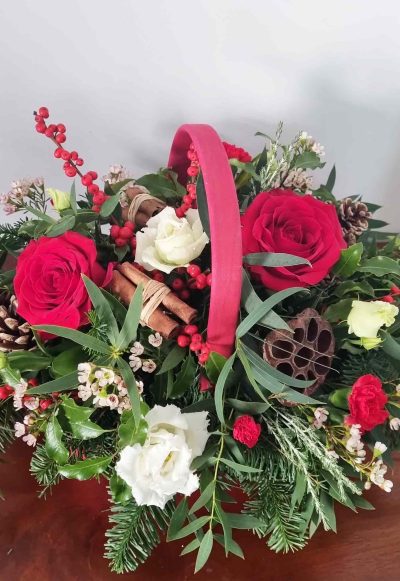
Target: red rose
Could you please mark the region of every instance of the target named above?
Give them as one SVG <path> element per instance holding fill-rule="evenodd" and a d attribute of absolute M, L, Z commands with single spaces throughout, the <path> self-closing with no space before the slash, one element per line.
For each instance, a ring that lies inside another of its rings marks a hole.
<path fill-rule="evenodd" d="M 228 157 L 228 159 L 236 159 L 244 163 L 251 162 L 252 158 L 250 154 L 242 148 L 226 142 L 222 142 Z"/>
<path fill-rule="evenodd" d="M 258 194 L 242 218 L 243 254 L 266 252 L 288 253 L 307 259 L 312 265 L 300 265 L 288 267 L 273 267 L 251 266 L 250 270 L 256 275 L 267 288 L 279 291 L 290 287 L 314 285 L 323 279 L 340 257 L 341 249 L 346 248 L 335 207 L 318 200 L 310 195 L 300 196 L 291 190 L 276 189 Z"/>
<path fill-rule="evenodd" d="M 233 435 L 234 439 L 244 444 L 249 448 L 251 448 L 255 446 L 259 438 L 261 431 L 261 425 L 256 423 L 253 417 L 248 415 L 244 415 L 237 418 L 234 424 L 233 429 Z"/>
<path fill-rule="evenodd" d="M 388 400 L 388 398 L 382 387 L 380 379 L 370 374 L 367 374 L 359 378 L 354 384 L 348 399 L 349 404 L 350 414 L 347 418 L 347 423 L 352 424 L 357 424 L 361 426 L 362 431 L 370 431 L 378 425 L 384 423 L 389 416 L 388 412 L 384 407 Z"/>
<path fill-rule="evenodd" d="M 97 262 L 97 253 L 95 243 L 90 239 L 80 234 L 70 231 L 56 238 L 42 237 L 36 241 L 31 241 L 18 258 L 14 287 L 18 303 L 18 313 L 32 325 L 50 324 L 63 326 L 76 329 L 87 322 L 87 313 L 91 307 L 91 302 L 81 276 L 83 273 L 99 286 L 103 286 L 108 283 L 111 276 L 112 264 L 110 264 L 107 273 Z M 45 334 L 47 338 L 51 335 Z"/>

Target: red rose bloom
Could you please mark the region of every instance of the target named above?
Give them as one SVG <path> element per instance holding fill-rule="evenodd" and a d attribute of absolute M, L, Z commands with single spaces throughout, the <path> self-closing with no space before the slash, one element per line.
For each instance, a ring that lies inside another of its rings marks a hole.
<path fill-rule="evenodd" d="M 83 273 L 99 286 L 103 286 L 109 282 L 111 275 L 112 263 L 106 272 L 97 262 L 97 253 L 95 243 L 90 239 L 80 234 L 70 231 L 56 238 L 42 237 L 36 241 L 31 241 L 18 258 L 14 287 L 18 303 L 18 313 L 32 325 L 50 324 L 63 326 L 76 329 L 87 322 L 87 313 L 91 307 L 91 302 L 81 276 Z M 51 335 L 44 334 L 47 339 Z"/>
<path fill-rule="evenodd" d="M 228 157 L 228 159 L 236 159 L 244 163 L 251 162 L 252 158 L 250 154 L 242 148 L 226 142 L 222 142 Z"/>
<path fill-rule="evenodd" d="M 273 267 L 251 266 L 250 270 L 267 288 L 278 291 L 291 287 L 315 285 L 323 279 L 339 259 L 341 250 L 346 247 L 337 215 L 335 207 L 318 200 L 310 195 L 300 196 L 291 190 L 278 189 L 259 193 L 242 218 L 243 254 L 268 252 L 287 253 L 307 259 L 312 265 L 299 265 L 288 267 Z"/>
<path fill-rule="evenodd" d="M 253 417 L 248 415 L 244 415 L 237 418 L 234 424 L 233 429 L 233 435 L 234 439 L 244 444 L 249 448 L 254 447 L 258 441 L 261 431 L 261 425 L 256 423 Z"/>
<path fill-rule="evenodd" d="M 350 395 L 348 399 L 349 404 L 350 414 L 347 418 L 347 423 L 352 424 L 357 424 L 361 426 L 362 431 L 370 431 L 378 425 L 384 423 L 389 416 L 388 412 L 384 407 L 388 400 L 388 398 L 382 387 L 380 379 L 370 373 L 359 378 L 354 384 Z"/>

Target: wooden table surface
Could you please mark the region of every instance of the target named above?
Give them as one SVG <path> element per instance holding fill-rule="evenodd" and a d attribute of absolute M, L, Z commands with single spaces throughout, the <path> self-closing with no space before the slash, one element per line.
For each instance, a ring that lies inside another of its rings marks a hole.
<path fill-rule="evenodd" d="M 107 521 L 107 499 L 104 485 L 94 480 L 85 482 L 63 481 L 46 500 L 37 498 L 37 485 L 27 472 L 31 450 L 19 441 L 11 447 L 0 465 L 0 488 L 6 497 L 6 501 L 0 501 L 0 581 L 107 581 L 128 578 L 137 581 L 169 580 L 178 581 L 214 579 L 220 581 L 302 581 L 379 581 L 400 579 L 400 458 L 396 458 L 397 472 L 394 478 L 395 486 L 391 495 L 376 489 L 371 491 L 368 497 L 376 507 L 376 511 L 362 511 L 357 515 L 341 507 L 337 511 L 339 534 L 318 532 L 304 551 L 284 556 L 271 553 L 265 546 L 265 542 L 244 531 L 237 532 L 237 537 L 245 552 L 246 561 L 233 557 L 227 560 L 219 546 L 204 569 L 197 575 L 193 576 L 194 560 L 193 554 L 178 558 L 182 542 L 160 544 L 148 561 L 136 573 L 120 576 L 109 572 L 107 563 L 102 557 L 104 537 Z"/>

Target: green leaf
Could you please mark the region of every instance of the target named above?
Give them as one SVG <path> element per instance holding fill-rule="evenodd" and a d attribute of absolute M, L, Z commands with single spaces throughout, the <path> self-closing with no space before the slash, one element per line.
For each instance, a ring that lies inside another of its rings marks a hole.
<path fill-rule="evenodd" d="M 110 489 L 112 496 L 114 502 L 119 503 L 124 503 L 132 498 L 132 490 L 123 479 L 119 477 L 117 473 L 113 473 L 109 481 Z"/>
<path fill-rule="evenodd" d="M 195 565 L 195 573 L 201 570 L 206 563 L 211 553 L 213 545 L 213 534 L 210 528 L 205 534 L 201 542 L 198 552 Z"/>
<path fill-rule="evenodd" d="M 210 225 L 206 193 L 202 174 L 199 174 L 196 186 L 197 199 L 198 209 L 199 215 L 203 229 L 206 234 L 210 239 Z"/>
<path fill-rule="evenodd" d="M 168 353 L 163 361 L 160 369 L 157 373 L 158 376 L 166 372 L 175 368 L 185 357 L 187 350 L 180 347 L 176 344 Z"/>
<path fill-rule="evenodd" d="M 160 199 L 165 200 L 174 200 L 181 197 L 180 193 L 177 190 L 175 184 L 171 180 L 160 174 L 148 174 L 136 180 L 136 185 L 141 185 L 145 187 L 150 191 L 152 195 Z"/>
<path fill-rule="evenodd" d="M 372 219 L 368 219 L 368 228 L 371 229 L 378 229 L 388 225 L 388 222 L 386 222 L 382 220 Z"/>
<path fill-rule="evenodd" d="M 96 438 L 110 430 L 105 430 L 100 426 L 89 419 L 95 410 L 89 407 L 77 405 L 72 398 L 64 398 L 62 403 L 60 409 L 68 424 L 68 428 L 74 437 L 80 439 L 84 440 Z"/>
<path fill-rule="evenodd" d="M 27 395 L 39 395 L 50 394 L 54 392 L 70 391 L 74 389 L 79 385 L 78 376 L 77 371 L 51 381 L 47 382 L 35 387 L 30 388 L 26 392 Z"/>
<path fill-rule="evenodd" d="M 332 193 L 326 186 L 322 185 L 317 189 L 313 190 L 313 197 L 315 197 L 321 200 L 321 201 L 334 203 L 336 202 L 336 198 L 335 197 Z"/>
<path fill-rule="evenodd" d="M 217 446 L 216 445 L 212 445 L 207 448 L 206 449 L 201 456 L 196 456 L 198 457 L 194 458 L 191 464 L 191 469 L 193 470 L 197 470 L 204 466 L 205 464 L 210 463 L 211 459 L 215 454 L 217 450 Z"/>
<path fill-rule="evenodd" d="M 49 367 L 52 361 L 52 358 L 43 354 L 43 352 L 38 350 L 39 351 L 12 351 L 7 354 L 7 359 L 11 368 L 19 371 L 22 373 L 30 371 L 40 371 Z"/>
<path fill-rule="evenodd" d="M 233 408 L 241 413 L 255 415 L 264 413 L 270 406 L 271 404 L 264 402 L 258 402 L 242 401 L 237 399 L 229 398 L 225 401 Z"/>
<path fill-rule="evenodd" d="M 296 506 L 300 506 L 304 497 L 307 487 L 307 482 L 304 473 L 298 471 L 296 477 L 296 482 L 294 490 L 292 495 L 291 502 L 291 506 L 292 512 Z"/>
<path fill-rule="evenodd" d="M 169 526 L 167 534 L 167 541 L 170 541 L 174 539 L 176 535 L 182 527 L 186 519 L 189 509 L 188 505 L 187 498 L 183 497 L 179 504 L 177 506 L 172 516 Z"/>
<path fill-rule="evenodd" d="M 244 555 L 242 550 L 238 543 L 231 538 L 230 538 L 228 543 L 226 543 L 226 537 L 222 535 L 216 534 L 214 534 L 214 539 L 222 546 L 226 549 L 226 554 L 231 553 L 238 557 L 244 559 Z"/>
<path fill-rule="evenodd" d="M 235 353 L 229 357 L 224 366 L 219 376 L 215 387 L 215 391 L 214 395 L 216 412 L 222 426 L 225 424 L 224 415 L 224 406 L 223 402 L 225 385 L 232 368 L 236 357 Z"/>
<path fill-rule="evenodd" d="M 330 192 L 332 192 L 336 181 L 336 169 L 334 164 L 331 171 L 332 172 L 330 172 L 326 183 L 325 186 Z"/>
<path fill-rule="evenodd" d="M 131 446 L 136 443 L 143 445 L 146 439 L 148 428 L 147 422 L 143 419 L 140 419 L 139 424 L 137 425 L 131 412 L 127 410 L 125 410 L 122 415 L 120 424 L 118 430 L 118 434 L 119 438 L 118 443 L 118 448 L 122 449 L 127 446 Z"/>
<path fill-rule="evenodd" d="M 277 304 L 294 294 L 298 292 L 304 291 L 304 287 L 292 287 L 275 293 L 256 307 L 238 326 L 236 332 L 236 337 L 240 338 L 244 335 L 270 310 Z"/>
<path fill-rule="evenodd" d="M 348 410 L 349 408 L 348 398 L 351 392 L 351 388 L 339 388 L 330 393 L 329 397 L 329 401 L 332 405 L 336 407 L 344 410 Z"/>
<path fill-rule="evenodd" d="M 387 332 L 381 331 L 381 334 L 384 339 L 382 346 L 383 350 L 391 357 L 397 360 L 400 360 L 400 343 L 396 340 Z"/>
<path fill-rule="evenodd" d="M 182 412 L 187 413 L 194 413 L 200 411 L 215 411 L 215 407 L 214 398 L 212 397 L 213 398 L 209 398 L 197 401 L 187 406 L 182 409 Z"/>
<path fill-rule="evenodd" d="M 111 348 L 105 343 L 96 338 L 79 331 L 65 327 L 54 325 L 34 325 L 33 329 L 50 333 L 63 338 L 69 339 L 74 342 L 94 351 L 107 355 L 111 355 Z"/>
<path fill-rule="evenodd" d="M 72 185 L 70 191 L 70 203 L 73 214 L 77 215 L 77 205 L 76 194 L 75 179 L 72 183 Z"/>
<path fill-rule="evenodd" d="M 359 508 L 361 508 L 365 510 L 375 510 L 375 507 L 363 497 L 358 495 L 352 495 L 352 500 L 355 506 Z"/>
<path fill-rule="evenodd" d="M 397 260 L 388 257 L 382 256 L 376 256 L 365 261 L 358 269 L 359 272 L 363 272 L 372 274 L 375 276 L 380 277 L 389 274 L 400 276 L 400 266 Z"/>
<path fill-rule="evenodd" d="M 80 225 L 90 223 L 96 221 L 98 218 L 98 214 L 94 212 L 90 211 L 80 210 L 76 216 L 76 225 Z"/>
<path fill-rule="evenodd" d="M 57 223 L 51 225 L 46 231 L 46 236 L 51 237 L 55 237 L 59 236 L 63 234 L 67 231 L 72 229 L 75 224 L 75 215 L 68 215 L 60 219 Z"/>
<path fill-rule="evenodd" d="M 213 384 L 216 384 L 219 376 L 227 360 L 227 358 L 220 354 L 216 352 L 211 352 L 205 366 L 207 376 Z"/>
<path fill-rule="evenodd" d="M 201 508 L 207 504 L 213 495 L 215 488 L 215 482 L 213 479 L 206 487 L 202 492 L 200 496 L 195 502 L 192 506 L 188 514 L 192 514 L 196 512 Z"/>
<path fill-rule="evenodd" d="M 62 377 L 72 373 L 77 370 L 79 364 L 87 361 L 88 357 L 87 352 L 86 354 L 80 345 L 74 345 L 70 348 L 64 350 L 55 357 L 52 362 L 51 369 L 52 372 L 55 377 Z"/>
<path fill-rule="evenodd" d="M 236 462 L 229 460 L 225 458 L 221 458 L 220 461 L 221 462 L 233 469 L 237 472 L 242 473 L 240 472 L 249 473 L 260 473 L 261 469 L 256 468 L 240 464 Z"/>
<path fill-rule="evenodd" d="M 330 322 L 337 322 L 342 321 L 346 321 L 352 306 L 353 298 L 346 298 L 348 299 L 343 299 L 327 308 L 323 315 L 324 318 Z"/>
<path fill-rule="evenodd" d="M 172 399 L 181 397 L 189 388 L 193 384 L 197 371 L 197 364 L 193 356 L 189 353 L 176 376 L 175 380 L 171 386 L 170 393 L 167 393 L 167 397 L 172 398 Z"/>
<path fill-rule="evenodd" d="M 200 540 L 197 538 L 195 538 L 181 551 L 180 556 L 183 556 L 190 553 L 197 549 L 200 545 Z"/>
<path fill-rule="evenodd" d="M 236 529 L 246 529 L 246 530 L 262 528 L 265 526 L 265 523 L 261 520 L 253 516 L 247 514 L 225 513 L 230 526 Z"/>
<path fill-rule="evenodd" d="M 107 300 L 109 302 L 113 312 L 117 320 L 120 324 L 122 326 L 125 320 L 126 314 L 127 314 L 127 310 L 123 304 L 113 295 L 104 289 L 101 289 L 102 294 Z"/>
<path fill-rule="evenodd" d="M 267 267 L 274 267 L 291 266 L 304 264 L 311 266 L 310 262 L 307 259 L 290 254 L 280 253 L 264 252 L 266 253 L 256 253 L 248 254 L 243 257 L 243 263 L 251 265 L 259 265 Z"/>
<path fill-rule="evenodd" d="M 68 451 L 66 447 L 62 441 L 62 430 L 60 425 L 55 415 L 53 415 L 50 419 L 47 424 L 46 430 L 45 447 L 47 455 L 58 464 L 61 465 L 65 464 L 68 460 L 69 455 Z"/>
<path fill-rule="evenodd" d="M 111 196 L 107 199 L 106 200 L 101 207 L 100 214 L 101 217 L 106 217 L 110 216 L 118 205 L 120 200 L 120 196 L 118 195 L 113 195 L 115 196 Z"/>
<path fill-rule="evenodd" d="M 205 525 L 210 520 L 210 516 L 209 515 L 205 516 L 202 516 L 189 523 L 189 524 L 180 529 L 174 536 L 170 536 L 169 540 L 175 540 L 183 538 L 195 532 Z"/>
<path fill-rule="evenodd" d="M 342 282 L 332 293 L 340 298 L 347 294 L 354 294 L 359 293 L 374 297 L 375 293 L 373 287 L 366 281 L 357 281 L 350 280 Z"/>
<path fill-rule="evenodd" d="M 340 277 L 347 278 L 351 276 L 357 269 L 359 265 L 363 252 L 363 244 L 359 242 L 348 247 L 348 248 L 341 251 L 341 256 L 338 262 L 334 265 L 333 269 L 333 273 Z"/>
<path fill-rule="evenodd" d="M 320 500 L 323 511 L 330 529 L 336 532 L 336 518 L 334 508 L 334 502 L 331 496 L 330 496 L 323 490 L 320 495 Z"/>
<path fill-rule="evenodd" d="M 119 368 L 126 387 L 127 389 L 132 408 L 132 412 L 136 426 L 140 426 L 141 408 L 141 397 L 137 387 L 135 378 L 132 370 L 129 365 L 125 360 L 120 357 L 117 361 L 118 367 Z"/>
<path fill-rule="evenodd" d="M 247 313 L 251 313 L 258 306 L 263 303 L 253 288 L 246 270 L 242 269 L 242 294 L 241 301 L 243 306 Z M 260 325 L 275 329 L 285 329 L 291 331 L 289 325 L 278 315 L 272 310 L 271 310 L 259 320 L 257 325 Z"/>
<path fill-rule="evenodd" d="M 27 210 L 36 216 L 41 220 L 46 222 L 49 224 L 56 224 L 56 220 L 32 206 L 27 206 Z"/>
<path fill-rule="evenodd" d="M 109 303 L 95 283 L 82 273 L 82 278 L 93 306 L 101 322 L 106 325 L 110 334 L 111 342 L 115 345 L 119 332 L 117 323 Z"/>
<path fill-rule="evenodd" d="M 133 296 L 128 309 L 124 323 L 117 339 L 117 347 L 120 349 L 125 349 L 136 339 L 138 326 L 139 324 L 142 308 L 143 286 L 139 284 Z"/>
<path fill-rule="evenodd" d="M 319 156 L 315 152 L 311 151 L 306 151 L 301 154 L 297 156 L 294 160 L 293 168 L 298 169 L 296 168 L 307 169 L 315 169 L 324 167 L 325 163 L 321 163 Z"/>
<path fill-rule="evenodd" d="M 242 162 L 237 159 L 233 158 L 232 157 L 229 161 L 230 165 L 237 168 L 250 175 L 254 180 L 258 182 L 262 180 L 261 179 L 260 177 L 257 173 L 255 169 L 253 164 L 251 162 L 247 163 Z"/>
<path fill-rule="evenodd" d="M 108 467 L 112 460 L 112 456 L 102 456 L 104 457 L 92 458 L 81 461 L 79 461 L 72 465 L 65 465 L 59 468 L 59 473 L 67 479 L 87 480 L 104 472 Z"/>

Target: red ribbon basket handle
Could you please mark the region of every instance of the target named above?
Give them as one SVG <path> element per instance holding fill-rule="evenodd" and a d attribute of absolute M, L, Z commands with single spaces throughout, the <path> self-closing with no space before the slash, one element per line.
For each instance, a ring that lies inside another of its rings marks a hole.
<path fill-rule="evenodd" d="M 225 149 L 217 133 L 211 126 L 204 124 L 185 124 L 178 129 L 173 141 L 168 166 L 177 172 L 179 181 L 185 185 L 187 178 L 186 171 L 190 162 L 187 157 L 188 148 L 192 142 L 198 157 L 202 173 L 207 200 L 210 226 L 212 280 L 209 315 L 207 330 L 207 339 L 210 349 L 227 357 L 231 355 L 235 342 L 235 335 L 240 305 L 242 277 L 242 251 L 240 215 L 235 184 Z"/>

